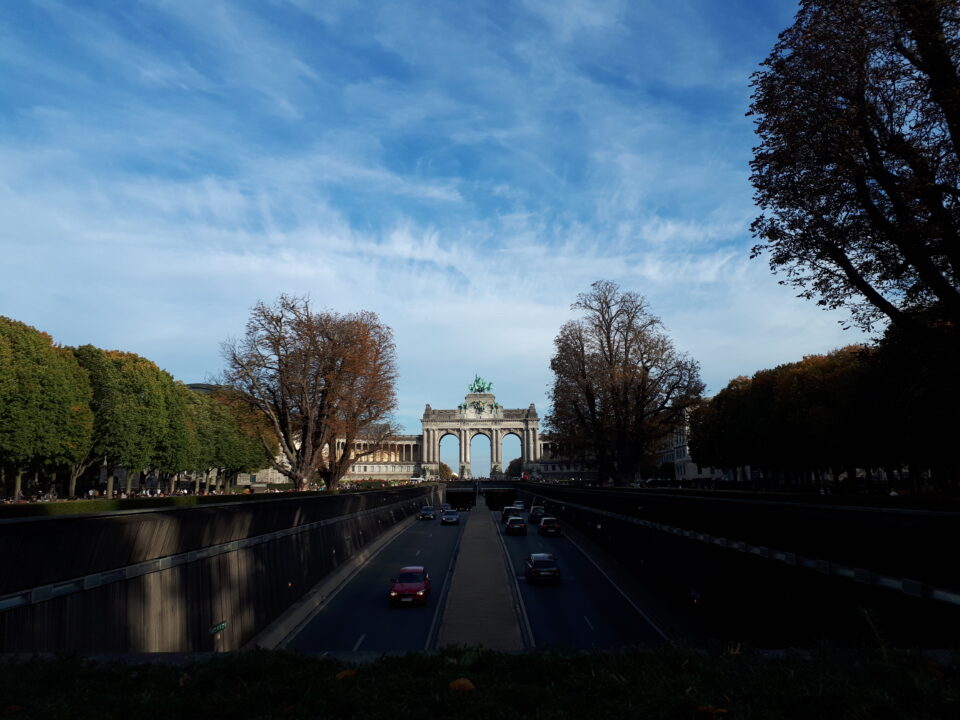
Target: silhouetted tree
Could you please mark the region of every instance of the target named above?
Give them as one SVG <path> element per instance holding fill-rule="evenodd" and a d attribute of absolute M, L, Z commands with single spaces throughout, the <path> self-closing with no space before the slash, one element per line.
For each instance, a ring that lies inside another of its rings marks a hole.
<path fill-rule="evenodd" d="M 760 139 L 751 167 L 757 202 L 764 213 L 753 222 L 754 235 L 765 242 L 754 247 L 754 256 L 768 251 L 772 269 L 826 308 L 848 308 L 855 323 L 867 329 L 884 316 L 905 328 L 926 334 L 955 334 L 960 322 L 960 47 L 960 4 L 954 0 L 804 0 L 792 26 L 782 33 L 773 50 L 753 79 L 753 113 Z M 937 313 L 914 313 L 917 307 L 936 308 Z"/>
<path fill-rule="evenodd" d="M 582 311 L 583 317 L 564 324 L 555 340 L 555 353 L 551 361 L 554 380 L 551 392 L 552 406 L 547 421 L 552 437 L 575 456 L 595 458 L 601 479 L 612 478 L 617 485 L 629 482 L 640 467 L 651 462 L 657 442 L 684 420 L 687 411 L 704 391 L 698 364 L 688 356 L 677 351 L 663 329 L 661 321 L 649 312 L 646 301 L 635 292 L 623 291 L 613 282 L 597 281 L 589 292 L 580 294 L 571 309 Z"/>

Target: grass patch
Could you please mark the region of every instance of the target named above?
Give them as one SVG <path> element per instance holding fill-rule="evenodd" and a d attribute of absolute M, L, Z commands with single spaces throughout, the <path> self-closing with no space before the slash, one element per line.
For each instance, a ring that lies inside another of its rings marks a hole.
<path fill-rule="evenodd" d="M 0 668 L 0 717 L 25 718 L 382 718 L 415 717 L 472 719 L 507 718 L 711 718 L 696 709 L 706 706 L 728 710 L 725 718 L 960 718 L 960 677 L 955 666 L 936 665 L 911 652 L 880 653 L 825 649 L 775 658 L 751 652 L 717 655 L 678 650 L 590 653 L 549 651 L 526 655 L 503 654 L 474 649 L 449 649 L 441 653 L 389 656 L 358 666 L 338 660 L 269 651 L 220 655 L 174 665 L 101 662 L 69 656 L 4 663 Z M 452 690 L 449 684 L 463 677 L 476 689 Z"/>

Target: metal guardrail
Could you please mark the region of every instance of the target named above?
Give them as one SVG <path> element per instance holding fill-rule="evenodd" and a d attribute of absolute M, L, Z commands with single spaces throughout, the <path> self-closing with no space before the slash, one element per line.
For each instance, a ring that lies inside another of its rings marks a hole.
<path fill-rule="evenodd" d="M 598 509 L 551 498 L 551 502 L 564 507 L 569 507 L 651 529 L 676 535 L 707 544 L 714 545 L 768 559 L 869 585 L 895 590 L 916 598 L 935 600 L 960 606 L 960 592 L 929 585 L 913 579 L 895 577 L 865 569 L 835 563 L 831 561 L 721 537 Z"/>
<path fill-rule="evenodd" d="M 418 502 L 407 500 L 332 518 L 325 519 L 303 525 L 219 544 L 200 549 L 154 559 L 139 563 L 45 585 L 0 596 L 0 612 L 46 601 L 66 595 L 77 593 L 185 564 L 250 547 L 293 535 L 314 530 L 319 528 L 405 506 L 419 507 Z"/>

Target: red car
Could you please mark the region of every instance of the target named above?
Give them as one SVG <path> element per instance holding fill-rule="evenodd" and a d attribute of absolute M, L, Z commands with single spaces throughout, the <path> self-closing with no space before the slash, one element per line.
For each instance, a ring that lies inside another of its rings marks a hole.
<path fill-rule="evenodd" d="M 421 604 L 426 603 L 430 593 L 430 577 L 424 566 L 406 566 L 401 568 L 397 576 L 391 579 L 391 587 L 389 595 L 390 602 L 395 605 L 406 604 Z"/>

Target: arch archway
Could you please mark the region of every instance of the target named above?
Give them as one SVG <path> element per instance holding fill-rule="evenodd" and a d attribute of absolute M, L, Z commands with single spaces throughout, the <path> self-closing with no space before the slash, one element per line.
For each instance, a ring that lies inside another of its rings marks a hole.
<path fill-rule="evenodd" d="M 521 464 L 524 456 L 522 440 L 522 436 L 520 432 L 508 431 L 502 434 L 501 441 L 500 456 L 502 459 L 502 472 L 507 473 L 510 462 L 515 459 L 520 459 Z"/>
<path fill-rule="evenodd" d="M 489 477 L 491 474 L 491 469 L 494 463 L 495 454 L 490 432 L 477 431 L 472 434 L 470 441 L 470 477 Z"/>
<path fill-rule="evenodd" d="M 462 443 L 460 433 L 451 431 L 441 433 L 438 439 L 438 449 L 440 461 L 446 464 L 452 472 L 459 475 L 461 472 Z M 438 476 L 439 474 L 439 465 L 438 467 Z"/>

